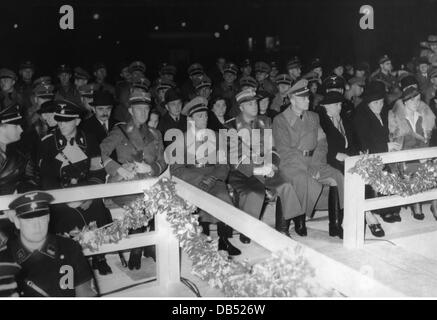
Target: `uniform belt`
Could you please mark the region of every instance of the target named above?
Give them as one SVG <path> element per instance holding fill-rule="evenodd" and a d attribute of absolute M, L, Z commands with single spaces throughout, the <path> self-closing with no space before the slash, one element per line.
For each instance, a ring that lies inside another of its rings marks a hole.
<path fill-rule="evenodd" d="M 314 153 L 314 150 L 301 150 L 302 153 L 304 157 L 312 157 Z"/>

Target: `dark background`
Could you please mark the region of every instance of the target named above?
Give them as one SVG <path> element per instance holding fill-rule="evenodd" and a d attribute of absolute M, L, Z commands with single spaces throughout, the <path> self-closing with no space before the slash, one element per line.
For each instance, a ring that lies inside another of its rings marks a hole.
<path fill-rule="evenodd" d="M 232 1 L 188 0 L 135 0 L 29 1 L 0 2 L 0 66 L 16 69 L 20 60 L 31 59 L 37 66 L 37 74 L 53 74 L 58 64 L 67 63 L 74 67 L 78 65 L 90 69 L 94 62 L 103 61 L 108 65 L 110 74 L 114 79 L 118 74 L 120 61 L 138 59 L 147 63 L 147 76 L 155 78 L 157 64 L 166 61 L 173 63 L 183 70 L 191 62 L 198 61 L 209 67 L 220 54 L 238 63 L 244 58 L 261 59 L 268 61 L 277 60 L 283 68 L 287 59 L 296 54 L 306 63 L 314 57 L 321 57 L 326 66 L 339 58 L 352 62 L 367 60 L 374 68 L 378 56 L 387 53 L 392 57 L 395 67 L 408 61 L 419 49 L 418 43 L 426 39 L 428 34 L 437 32 L 437 0 L 408 1 L 404 0 L 357 1 L 353 0 L 324 1 L 308 0 L 236 0 Z M 359 8 L 366 3 L 374 7 L 375 30 L 360 30 L 359 25 Z M 59 8 L 64 4 L 73 5 L 75 30 L 61 30 L 59 26 L 60 15 Z M 274 37 L 279 50 L 265 51 L 265 36 Z M 254 46 L 252 51 L 248 50 L 247 40 L 249 36 L 253 38 Z M 94 13 L 101 15 L 99 20 L 92 19 Z M 220 32 L 220 38 L 213 37 L 215 32 Z M 226 23 L 231 27 L 226 31 L 223 27 Z M 185 29 L 181 25 L 182 21 L 187 23 Z M 160 30 L 153 29 L 157 24 Z"/>

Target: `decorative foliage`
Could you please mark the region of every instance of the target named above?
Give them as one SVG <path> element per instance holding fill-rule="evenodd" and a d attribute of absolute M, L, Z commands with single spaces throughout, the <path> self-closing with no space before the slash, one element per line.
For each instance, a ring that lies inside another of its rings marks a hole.
<path fill-rule="evenodd" d="M 273 254 L 271 258 L 252 266 L 245 262 L 238 262 L 229 258 L 227 253 L 223 251 L 217 251 L 217 243 L 207 241 L 207 237 L 203 234 L 197 218 L 194 214 L 196 207 L 188 203 L 176 194 L 174 182 L 165 177 L 148 190 L 144 191 L 144 198 L 137 199 L 128 206 L 125 206 L 126 212 L 122 220 L 116 221 L 99 229 L 92 223 L 81 231 L 75 229 L 71 234 L 83 247 L 92 250 L 97 250 L 103 244 L 116 242 L 128 236 L 129 229 L 135 229 L 148 224 L 149 220 L 157 214 L 165 214 L 178 240 L 192 262 L 192 273 L 208 283 L 212 287 L 219 288 L 228 296 L 238 296 L 242 297 L 257 296 L 270 297 L 277 296 L 281 297 L 304 296 L 327 296 L 333 294 L 319 287 L 312 278 L 315 272 L 298 249 L 293 253 L 288 251 Z"/>
<path fill-rule="evenodd" d="M 384 195 L 399 195 L 404 197 L 417 194 L 437 187 L 437 160 L 433 159 L 419 165 L 417 169 L 411 175 L 401 175 L 397 172 L 393 173 L 384 170 L 385 165 L 383 163 L 381 157 L 365 154 L 362 158 L 358 160 L 354 167 L 350 169 L 350 172 L 360 175 L 367 184 L 371 185 L 374 190 Z"/>

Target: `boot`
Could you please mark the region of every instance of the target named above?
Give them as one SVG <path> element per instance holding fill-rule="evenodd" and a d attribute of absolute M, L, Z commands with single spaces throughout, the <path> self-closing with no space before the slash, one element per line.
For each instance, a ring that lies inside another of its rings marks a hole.
<path fill-rule="evenodd" d="M 420 203 L 416 203 L 412 205 L 411 206 L 412 214 L 415 219 L 419 220 L 423 220 L 425 216 L 424 215 L 422 211 L 422 207 Z"/>
<path fill-rule="evenodd" d="M 156 263 L 156 253 L 155 246 L 153 245 L 145 247 L 144 248 L 143 253 L 144 257 L 151 257 Z"/>
<path fill-rule="evenodd" d="M 338 186 L 331 186 L 329 190 L 328 206 L 329 224 L 329 235 L 333 237 L 337 236 L 341 239 L 343 239 L 343 231 L 342 227 L 343 215 L 343 210 L 340 209 L 340 204 L 338 190 Z"/>
<path fill-rule="evenodd" d="M 437 220 L 437 200 L 433 200 L 431 203 L 431 204 L 430 208 L 432 213 L 435 220 Z"/>
<path fill-rule="evenodd" d="M 97 255 L 93 257 L 92 262 L 92 267 L 93 269 L 97 269 L 100 275 L 103 275 L 112 274 L 112 270 L 111 269 L 107 263 L 105 258 L 104 255 Z"/>
<path fill-rule="evenodd" d="M 249 244 L 251 242 L 250 238 L 246 237 L 244 234 L 240 234 L 239 238 L 242 243 L 245 244 Z"/>
<path fill-rule="evenodd" d="M 289 230 L 291 219 L 285 219 L 282 212 L 282 208 L 280 198 L 278 198 L 276 203 L 275 218 L 275 229 L 279 232 L 287 236 L 287 237 L 291 237 L 289 231 Z"/>
<path fill-rule="evenodd" d="M 300 236 L 307 236 L 306 219 L 306 215 L 304 214 L 293 218 L 295 232 Z"/>
<path fill-rule="evenodd" d="M 218 222 L 217 225 L 217 233 L 219 237 L 218 250 L 223 250 L 227 251 L 230 256 L 234 256 L 242 254 L 241 253 L 241 251 L 230 243 L 228 239 L 229 239 L 229 234 L 232 234 L 232 228 L 222 222 Z"/>
<path fill-rule="evenodd" d="M 130 251 L 130 254 L 128 263 L 128 267 L 130 270 L 137 269 L 137 270 L 141 268 L 141 260 L 143 248 L 135 248 Z"/>

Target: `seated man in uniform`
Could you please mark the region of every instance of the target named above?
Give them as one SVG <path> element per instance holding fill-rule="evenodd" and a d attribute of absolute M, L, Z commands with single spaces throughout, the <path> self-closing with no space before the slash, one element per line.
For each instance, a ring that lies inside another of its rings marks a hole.
<path fill-rule="evenodd" d="M 0 195 L 5 195 L 12 194 L 16 192 L 20 193 L 37 188 L 38 182 L 34 161 L 30 154 L 29 150 L 27 150 L 20 144 L 21 136 L 23 131 L 22 127 L 23 119 L 19 111 L 18 105 L 14 105 L 6 109 L 0 111 Z M 6 238 L 14 232 L 14 226 L 6 219 L 0 219 L 0 239 L 2 235 Z M 0 217 L 4 212 L 0 211 Z"/>
<path fill-rule="evenodd" d="M 279 175 L 278 168 L 280 160 L 272 148 L 273 145 L 267 146 L 267 153 L 272 154 L 273 163 L 266 163 L 263 158 L 261 163 L 254 155 L 255 148 L 259 148 L 259 150 L 264 150 L 264 143 L 268 143 L 268 141 L 263 141 L 265 130 L 271 130 L 271 119 L 262 115 L 258 115 L 258 106 L 256 92 L 251 89 L 246 89 L 237 94 L 236 99 L 242 112 L 237 117 L 229 120 L 224 124 L 230 129 L 235 129 L 240 133 L 248 132 L 251 138 L 247 142 L 239 138 L 238 146 L 238 150 L 233 150 L 231 142 L 230 156 L 237 155 L 238 159 L 238 163 L 231 163 L 231 170 L 229 174 L 228 182 L 235 190 L 239 196 L 239 208 L 256 218 L 260 218 L 267 189 L 273 195 L 277 195 L 276 216 L 275 229 L 289 237 L 290 219 L 303 214 L 301 207 L 292 183 L 287 182 Z M 253 134 L 259 129 L 261 139 L 258 141 L 252 140 Z M 249 243 L 250 239 L 240 234 L 240 240 L 244 243 Z M 249 150 L 251 154 L 250 158 L 241 151 L 244 149 Z M 259 155 L 265 158 L 270 155 L 265 153 Z M 247 143 L 250 145 L 242 146 Z"/>
<path fill-rule="evenodd" d="M 167 149 L 170 154 L 170 149 L 175 148 L 176 153 L 182 151 L 185 156 L 183 163 L 179 163 L 171 164 L 170 169 L 171 174 L 203 190 L 232 205 L 232 201 L 227 190 L 225 182 L 228 176 L 229 168 L 227 164 L 219 164 L 217 154 L 212 158 L 216 160 L 213 164 L 208 162 L 208 156 L 207 152 L 218 152 L 218 136 L 214 131 L 207 129 L 208 113 L 208 101 L 202 97 L 196 97 L 186 104 L 182 112 L 188 116 L 188 128 L 184 135 L 184 139 L 179 139 Z M 241 254 L 240 250 L 235 247 L 229 242 L 228 238 L 232 237 L 232 228 L 205 212 L 201 211 L 199 220 L 205 234 L 209 237 L 209 223 L 216 223 L 219 240 L 218 250 L 226 250 L 229 255 L 237 255 Z M 207 148 L 203 157 L 197 154 L 198 150 L 205 143 L 214 143 Z M 189 152 L 191 151 L 195 164 L 188 163 Z M 191 149 L 187 144 L 191 141 L 195 144 Z M 190 134 L 192 138 L 186 137 Z M 210 140 L 215 137 L 215 141 Z M 179 150 L 180 144 L 183 144 Z"/>
<path fill-rule="evenodd" d="M 73 240 L 59 236 L 48 234 L 48 227 L 50 218 L 49 211 L 49 203 L 54 199 L 50 194 L 39 191 L 32 191 L 23 194 L 10 203 L 9 208 L 16 212 L 13 218 L 16 227 L 19 231 L 19 236 L 8 239 L 6 248 L 0 251 L 0 265 L 6 261 L 15 266 L 19 266 L 16 276 L 18 287 L 19 296 L 30 297 L 88 297 L 97 295 L 92 288 L 92 273 L 86 259 L 83 254 L 81 246 Z"/>
<path fill-rule="evenodd" d="M 343 237 L 342 221 L 343 217 L 343 176 L 341 172 L 327 164 L 327 153 L 328 149 L 326 137 L 320 125 L 318 114 L 308 111 L 309 103 L 309 90 L 307 86 L 308 81 L 303 79 L 296 82 L 290 89 L 289 94 L 291 105 L 273 120 L 273 133 L 275 145 L 281 158 L 280 170 L 285 179 L 293 183 L 303 211 L 307 216 L 311 217 L 316 206 L 321 209 L 328 207 L 329 215 L 329 236 Z M 301 215 L 297 222 L 304 231 L 299 235 L 306 235 L 305 215 Z M 325 192 L 321 192 L 324 188 L 329 191 L 328 198 Z"/>
<path fill-rule="evenodd" d="M 102 159 L 104 167 L 109 176 L 109 182 L 115 182 L 143 178 L 147 176 L 158 176 L 165 171 L 167 166 L 164 160 L 164 150 L 161 133 L 156 129 L 146 126 L 150 111 L 151 97 L 149 93 L 132 95 L 129 100 L 129 106 L 128 110 L 132 118 L 128 123 L 118 123 L 100 145 Z M 141 265 L 141 260 L 142 248 L 132 249 L 128 264 L 129 269 L 140 269 Z M 136 199 L 138 195 L 131 195 L 126 197 L 118 197 L 111 199 L 122 208 L 124 204 L 128 204 Z M 154 254 L 152 248 L 146 247 L 145 255 L 153 258 Z M 115 149 L 117 159 L 110 157 Z M 142 229 L 131 231 L 135 233 L 142 232 Z M 150 222 L 151 228 L 153 227 L 153 222 Z"/>
<path fill-rule="evenodd" d="M 102 169 L 99 146 L 95 137 L 84 132 L 77 127 L 81 121 L 80 117 L 83 112 L 83 108 L 68 100 L 56 100 L 55 117 L 58 127 L 53 133 L 47 135 L 41 140 L 40 155 L 40 164 L 41 186 L 46 190 L 104 183 L 105 173 Z M 100 198 L 83 201 L 53 205 L 51 209 L 52 216 L 50 226 L 51 233 L 68 233 L 76 228 L 80 229 L 92 222 L 96 222 L 99 228 L 113 221 L 111 215 Z M 112 272 L 103 255 L 93 256 L 93 268 L 98 270 L 100 274 L 105 275 Z"/>

